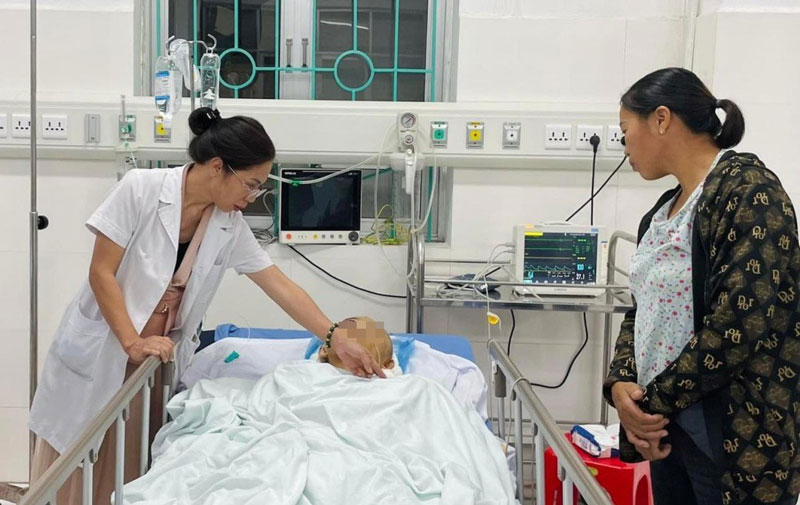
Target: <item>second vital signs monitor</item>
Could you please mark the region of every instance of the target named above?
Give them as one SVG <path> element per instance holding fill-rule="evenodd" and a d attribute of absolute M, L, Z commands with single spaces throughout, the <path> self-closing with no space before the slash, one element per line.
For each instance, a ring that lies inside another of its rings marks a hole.
<path fill-rule="evenodd" d="M 608 255 L 608 243 L 604 236 L 603 227 L 562 224 L 545 224 L 541 225 L 519 225 L 515 227 L 515 268 L 517 279 L 520 283 L 537 285 L 517 290 L 542 295 L 598 296 L 604 293 L 603 289 L 588 287 L 606 285 L 606 267 Z"/>

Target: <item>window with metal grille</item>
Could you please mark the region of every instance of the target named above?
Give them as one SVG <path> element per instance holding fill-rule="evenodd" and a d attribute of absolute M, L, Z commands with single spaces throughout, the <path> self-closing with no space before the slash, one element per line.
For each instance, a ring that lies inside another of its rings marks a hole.
<path fill-rule="evenodd" d="M 213 35 L 217 41 L 216 53 L 220 54 L 220 98 L 235 98 L 406 101 L 437 101 L 443 96 L 443 26 L 447 11 L 443 0 L 156 0 L 155 18 L 156 55 L 160 54 L 167 37 L 171 35 L 185 39 L 206 39 L 206 35 Z M 379 179 L 378 206 L 390 205 L 396 218 L 409 218 L 409 207 L 400 184 L 400 175 L 387 170 Z M 444 238 L 445 224 L 443 220 L 449 177 L 439 175 L 428 236 L 431 241 Z M 374 219 L 374 170 L 366 170 L 363 183 L 362 216 L 366 219 Z M 420 178 L 428 185 L 434 174 L 429 170 Z M 198 46 L 194 58 L 199 59 L 202 49 Z"/>
<path fill-rule="evenodd" d="M 208 33 L 218 40 L 217 52 L 221 55 L 221 96 L 239 98 L 270 98 L 402 101 L 436 101 L 441 97 L 440 26 L 445 13 L 443 0 L 166 0 L 168 4 L 166 28 L 169 34 L 186 39 L 203 39 Z"/>

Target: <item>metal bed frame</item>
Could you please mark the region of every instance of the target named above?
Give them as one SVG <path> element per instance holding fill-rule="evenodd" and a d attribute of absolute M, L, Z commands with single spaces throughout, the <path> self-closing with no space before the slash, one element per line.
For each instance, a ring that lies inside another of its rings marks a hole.
<path fill-rule="evenodd" d="M 149 434 L 150 394 L 154 384 L 156 371 L 161 366 L 164 391 L 164 408 L 170 397 L 172 387 L 171 380 L 174 369 L 174 363 L 162 364 L 158 357 L 151 356 L 146 359 L 128 379 L 97 416 L 93 419 L 76 440 L 48 469 L 23 497 L 19 505 L 57 505 L 56 493 L 76 469 L 83 469 L 83 505 L 92 505 L 93 473 L 93 466 L 96 462 L 100 442 L 109 428 L 114 424 L 116 429 L 115 489 L 114 504 L 121 505 L 123 498 L 125 447 L 125 425 L 129 418 L 130 403 L 139 392 L 143 393 L 142 424 L 142 440 L 140 450 L 140 476 L 147 472 L 150 453 Z M 165 407 L 162 416 L 162 426 L 167 420 L 167 412 Z"/>
<path fill-rule="evenodd" d="M 149 357 L 129 378 L 122 387 L 72 444 L 30 489 L 19 505 L 56 505 L 56 493 L 75 470 L 83 468 L 83 505 L 92 505 L 93 467 L 97 460 L 98 442 L 113 424 L 116 429 L 116 448 L 114 505 L 121 505 L 123 501 L 123 474 L 125 454 L 125 425 L 128 420 L 130 404 L 137 393 L 143 392 L 142 441 L 140 449 L 140 476 L 147 472 L 150 453 L 149 438 L 149 401 L 156 371 L 160 366 L 165 381 L 173 375 L 172 364 L 162 364 L 157 357 Z M 534 440 L 536 505 L 544 505 L 544 451 L 546 446 L 550 446 L 558 457 L 559 473 L 563 488 L 564 505 L 572 505 L 572 488 L 576 487 L 588 505 L 612 505 L 611 501 L 581 460 L 528 382 L 497 341 L 491 340 L 488 345 L 495 372 L 492 396 L 502 400 L 507 394 L 506 380 L 511 382 L 510 392 L 514 413 L 514 441 L 517 453 L 516 464 L 517 497 L 523 504 L 524 472 L 522 453 L 523 427 L 523 409 L 529 417 L 531 434 Z M 164 405 L 168 400 L 173 387 L 170 383 L 164 382 Z M 167 414 L 164 408 L 162 424 L 167 422 Z M 504 415 L 501 424 L 505 423 Z"/>

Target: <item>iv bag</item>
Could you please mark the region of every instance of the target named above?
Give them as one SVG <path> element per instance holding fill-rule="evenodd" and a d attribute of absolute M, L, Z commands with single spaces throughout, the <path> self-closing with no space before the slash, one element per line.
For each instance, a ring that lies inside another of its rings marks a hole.
<path fill-rule="evenodd" d="M 182 92 L 183 78 L 175 63 L 174 55 L 170 54 L 161 56 L 157 59 L 155 67 L 153 91 L 157 110 L 163 121 L 165 127 L 170 128 L 173 115 L 180 109 Z"/>
<path fill-rule="evenodd" d="M 194 77 L 194 87 L 195 91 L 200 90 L 200 83 L 199 72 L 192 62 L 192 58 L 190 46 L 185 39 L 174 39 L 169 45 L 171 55 L 175 64 L 179 70 L 183 77 L 183 83 L 187 90 L 191 90 L 191 83 L 190 79 Z"/>
<path fill-rule="evenodd" d="M 199 68 L 201 81 L 200 92 L 200 106 L 216 109 L 219 90 L 219 82 L 220 60 L 219 56 L 212 52 L 208 52 L 202 55 Z"/>

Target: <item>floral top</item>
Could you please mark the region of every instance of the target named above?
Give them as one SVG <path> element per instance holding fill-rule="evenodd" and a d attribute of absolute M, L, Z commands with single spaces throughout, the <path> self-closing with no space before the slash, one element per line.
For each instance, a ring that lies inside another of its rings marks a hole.
<path fill-rule="evenodd" d="M 669 200 L 656 212 L 649 227 L 632 259 L 630 285 L 638 307 L 636 315 L 634 342 L 636 365 L 638 374 L 637 383 L 644 386 L 674 361 L 694 334 L 693 296 L 692 291 L 692 229 L 696 206 L 704 186 L 700 184 L 677 214 L 670 219 L 668 215 L 675 199 Z"/>

